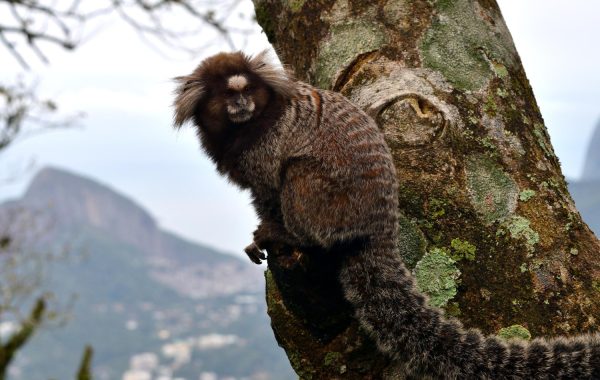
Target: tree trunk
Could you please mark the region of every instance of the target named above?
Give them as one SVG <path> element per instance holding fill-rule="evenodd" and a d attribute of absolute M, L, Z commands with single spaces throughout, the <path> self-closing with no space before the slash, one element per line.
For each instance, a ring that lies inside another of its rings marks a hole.
<path fill-rule="evenodd" d="M 600 245 L 575 208 L 528 81 L 509 33 L 495 0 L 374 0 L 254 0 L 258 22 L 280 55 L 302 81 L 340 92 L 360 106 L 379 123 L 393 152 L 400 183 L 401 232 L 399 238 L 404 261 L 416 276 L 420 288 L 431 297 L 429 303 L 460 319 L 467 327 L 477 327 L 487 334 L 538 336 L 568 335 L 597 330 L 600 311 Z M 314 253 L 271 251 L 267 276 L 267 300 L 274 333 L 301 379 L 342 378 L 348 379 L 403 378 L 395 372 L 396 366 L 376 351 L 374 343 L 361 332 L 348 305 L 343 301 L 335 275 L 336 264 Z"/>

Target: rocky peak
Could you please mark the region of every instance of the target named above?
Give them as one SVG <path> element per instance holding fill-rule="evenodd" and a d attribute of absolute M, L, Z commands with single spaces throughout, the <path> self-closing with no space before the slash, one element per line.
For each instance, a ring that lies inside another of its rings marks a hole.
<path fill-rule="evenodd" d="M 22 199 L 22 203 L 28 207 L 48 213 L 55 222 L 61 225 L 74 226 L 91 226 L 107 232 L 126 241 L 137 245 L 151 243 L 157 231 L 156 222 L 143 208 L 130 199 L 120 194 L 108 187 L 90 179 L 56 168 L 47 167 L 41 170 L 36 174 Z"/>

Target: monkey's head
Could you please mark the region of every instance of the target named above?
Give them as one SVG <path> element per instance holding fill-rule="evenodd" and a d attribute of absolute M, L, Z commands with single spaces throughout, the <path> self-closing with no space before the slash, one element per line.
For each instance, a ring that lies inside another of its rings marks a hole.
<path fill-rule="evenodd" d="M 293 82 L 284 70 L 271 63 L 266 50 L 254 57 L 250 57 L 240 52 L 232 53 L 221 53 L 204 60 L 190 75 L 176 78 L 179 84 L 176 90 L 174 125 L 179 127 L 188 120 L 192 120 L 201 130 L 215 131 L 224 131 L 229 128 L 237 128 L 250 121 L 258 119 L 277 96 L 289 97 L 294 95 L 295 88 Z"/>

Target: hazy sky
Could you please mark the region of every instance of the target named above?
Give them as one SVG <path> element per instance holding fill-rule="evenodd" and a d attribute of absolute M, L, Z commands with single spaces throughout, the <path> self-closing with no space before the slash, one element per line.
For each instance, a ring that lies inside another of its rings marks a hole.
<path fill-rule="evenodd" d="M 241 193 L 215 174 L 213 166 L 201 152 L 193 132 L 189 129 L 178 132 L 171 130 L 172 77 L 190 72 L 202 57 L 173 60 L 167 60 L 146 45 L 126 26 L 114 22 L 73 53 L 52 50 L 49 55 L 50 66 L 36 65 L 35 72 L 40 81 L 40 90 L 49 97 L 55 98 L 65 112 L 85 111 L 86 116 L 81 122 L 81 128 L 53 132 L 18 143 L 0 156 L 0 178 L 33 160 L 36 168 L 51 165 L 64 168 L 94 178 L 135 199 L 154 215 L 160 225 L 185 237 L 239 254 L 250 240 L 256 221 L 246 194 Z M 600 116 L 600 51 L 597 47 L 600 36 L 600 2 L 587 0 L 498 0 L 512 34 L 545 119 L 555 149 L 562 162 L 565 175 L 574 179 L 580 175 L 586 147 L 594 126 Z M 20 195 L 34 172 L 30 169 L 15 182 L 0 185 L 0 200 Z M 6 52 L 0 49 L 0 79 L 5 80 L 15 76 L 19 69 Z M 268 45 L 264 36 L 257 32 L 253 43 L 245 49 L 250 53 L 256 52 Z M 218 44 L 204 53 L 209 55 L 228 47 Z M 243 8 L 251 12 L 250 0 Z"/>

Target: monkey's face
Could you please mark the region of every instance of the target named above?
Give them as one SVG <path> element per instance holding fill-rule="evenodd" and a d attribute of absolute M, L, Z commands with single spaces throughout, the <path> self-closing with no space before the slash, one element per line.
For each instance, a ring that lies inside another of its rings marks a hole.
<path fill-rule="evenodd" d="M 283 107 L 284 99 L 296 96 L 296 86 L 284 71 L 269 62 L 265 51 L 252 58 L 239 52 L 235 53 L 221 53 L 206 59 L 189 75 L 176 78 L 179 85 L 176 90 L 174 123 L 177 128 L 190 119 L 197 126 L 202 138 L 227 138 L 230 132 L 247 127 L 252 127 L 259 132 L 275 122 Z"/>
<path fill-rule="evenodd" d="M 237 74 L 229 76 L 226 80 L 224 95 L 225 103 L 225 110 L 228 120 L 235 124 L 244 123 L 261 114 L 268 101 L 269 95 L 267 87 L 258 79 L 251 78 L 246 74 Z"/>

